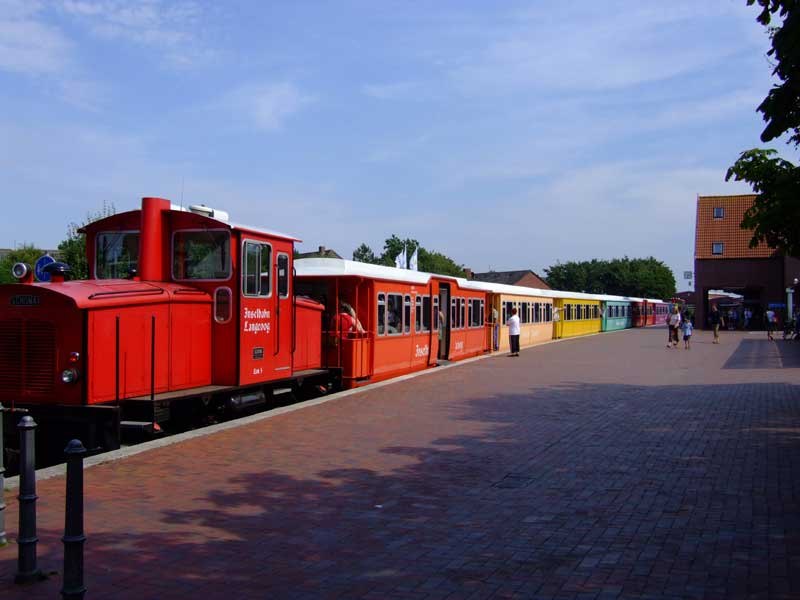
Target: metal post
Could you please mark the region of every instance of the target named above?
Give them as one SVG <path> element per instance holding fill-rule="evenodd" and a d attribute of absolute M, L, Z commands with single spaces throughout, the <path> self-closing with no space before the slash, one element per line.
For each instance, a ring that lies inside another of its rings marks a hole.
<path fill-rule="evenodd" d="M 84 546 L 86 539 L 83 527 L 83 460 L 87 450 L 79 440 L 71 440 L 65 450 L 67 466 L 65 532 L 62 540 L 64 544 L 64 575 L 61 595 L 66 600 L 82 600 L 86 591 L 84 583 Z"/>
<path fill-rule="evenodd" d="M 785 291 L 787 295 L 787 316 L 786 323 L 790 322 L 793 318 L 793 299 L 794 287 L 787 287 Z"/>
<path fill-rule="evenodd" d="M 37 425 L 31 416 L 25 416 L 19 421 L 18 427 L 20 431 L 20 492 L 18 496 L 19 502 L 18 568 L 14 583 L 28 583 L 41 579 L 41 574 L 37 566 L 37 559 L 36 552 L 38 539 L 36 528 L 36 501 L 38 497 L 36 493 L 35 452 L 35 429 Z"/>
<path fill-rule="evenodd" d="M 6 506 L 4 500 L 4 475 L 5 471 L 4 466 L 4 450 L 3 427 L 3 413 L 4 409 L 1 402 L 0 405 L 0 547 L 3 547 L 7 545 L 7 540 L 5 526 L 5 510 Z"/>

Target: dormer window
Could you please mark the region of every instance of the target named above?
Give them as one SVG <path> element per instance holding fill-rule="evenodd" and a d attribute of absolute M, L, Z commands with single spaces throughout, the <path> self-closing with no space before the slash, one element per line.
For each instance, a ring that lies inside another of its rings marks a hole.
<path fill-rule="evenodd" d="M 714 207 L 713 210 L 713 218 L 716 219 L 723 219 L 724 217 L 724 207 Z"/>
<path fill-rule="evenodd" d="M 724 250 L 724 243 L 720 242 L 715 242 L 713 243 L 712 244 L 712 255 L 722 255 Z"/>

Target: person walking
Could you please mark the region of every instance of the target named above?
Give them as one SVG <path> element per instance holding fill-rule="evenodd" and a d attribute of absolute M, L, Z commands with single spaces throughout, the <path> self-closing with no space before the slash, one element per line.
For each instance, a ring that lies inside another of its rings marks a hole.
<path fill-rule="evenodd" d="M 714 304 L 708 317 L 709 321 L 713 331 L 713 344 L 719 344 L 719 329 L 721 325 L 724 325 L 724 321 L 721 314 L 718 309 L 717 305 Z"/>
<path fill-rule="evenodd" d="M 776 325 L 777 319 L 775 311 L 770 308 L 769 307 L 765 314 L 766 326 L 768 340 L 774 341 L 773 335 Z"/>
<path fill-rule="evenodd" d="M 515 357 L 519 357 L 520 329 L 520 320 L 517 312 L 517 308 L 512 308 L 512 314 L 507 323 L 509 330 L 509 338 L 511 350 L 509 356 Z"/>
<path fill-rule="evenodd" d="M 674 305 L 671 313 L 668 318 L 669 336 L 669 341 L 667 345 L 668 348 L 673 347 L 677 348 L 679 341 L 679 330 L 681 326 L 682 318 L 678 306 Z"/>

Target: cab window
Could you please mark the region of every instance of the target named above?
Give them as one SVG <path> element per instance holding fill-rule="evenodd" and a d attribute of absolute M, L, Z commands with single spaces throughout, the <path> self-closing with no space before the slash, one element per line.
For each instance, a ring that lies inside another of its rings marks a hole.
<path fill-rule="evenodd" d="M 243 246 L 242 292 L 244 296 L 266 297 L 271 295 L 270 269 L 271 263 L 271 247 L 267 244 L 250 241 L 246 241 Z"/>
<path fill-rule="evenodd" d="M 126 278 L 138 267 L 139 245 L 139 232 L 134 231 L 126 232 L 105 232 L 97 234 L 95 245 L 95 267 L 94 274 L 97 279 Z"/>
<path fill-rule="evenodd" d="M 230 235 L 228 231 L 207 231 L 178 231 L 174 233 L 173 242 L 172 273 L 174 280 L 229 280 L 231 270 L 230 249 Z"/>

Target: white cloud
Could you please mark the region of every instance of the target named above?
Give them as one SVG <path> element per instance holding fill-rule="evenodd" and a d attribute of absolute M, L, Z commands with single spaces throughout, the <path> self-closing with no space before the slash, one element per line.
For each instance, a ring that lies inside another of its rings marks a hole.
<path fill-rule="evenodd" d="M 253 124 L 258 128 L 265 131 L 273 131 L 279 129 L 288 118 L 313 101 L 312 97 L 304 94 L 292 83 L 283 82 L 264 84 L 247 84 L 239 87 L 225 96 L 221 102 L 223 107 L 234 112 L 241 118 Z"/>
<path fill-rule="evenodd" d="M 38 6 L 35 2 L 25 6 L 21 2 L 0 2 L 0 70 L 32 75 L 51 74 L 63 71 L 69 63 L 69 56 L 71 45 L 67 38 L 56 28 L 37 20 Z"/>

